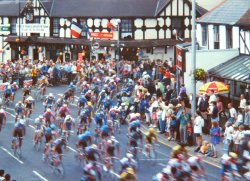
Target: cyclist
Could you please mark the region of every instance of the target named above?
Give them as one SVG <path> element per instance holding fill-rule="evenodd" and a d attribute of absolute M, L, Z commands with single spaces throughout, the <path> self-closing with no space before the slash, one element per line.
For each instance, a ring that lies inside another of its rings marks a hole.
<path fill-rule="evenodd" d="M 23 104 L 26 98 L 26 96 L 30 96 L 31 94 L 31 87 L 26 85 L 24 85 L 24 88 L 22 90 L 22 96 L 23 98 L 22 100 Z"/>
<path fill-rule="evenodd" d="M 75 93 L 76 91 L 76 87 L 73 83 L 72 81 L 68 87 L 69 91 L 70 89 L 71 91 L 70 101 L 73 102 L 74 100 Z"/>
<path fill-rule="evenodd" d="M 103 101 L 105 98 L 106 97 L 105 90 L 102 90 L 99 94 L 97 100 L 98 100 L 97 103 L 97 107 L 99 110 L 101 103 L 102 105 Z"/>
<path fill-rule="evenodd" d="M 32 109 L 34 109 L 34 99 L 30 96 L 25 100 L 24 105 L 25 109 L 24 107 L 24 113 L 25 117 L 31 118 L 30 117 L 30 116 L 32 113 Z"/>
<path fill-rule="evenodd" d="M 72 130 L 72 126 L 74 131 L 75 127 L 75 122 L 73 118 L 69 115 L 67 115 L 64 120 L 63 127 L 63 129 L 66 134 L 66 136 L 67 140 L 70 135 L 70 131 Z"/>
<path fill-rule="evenodd" d="M 67 89 L 69 90 L 66 90 L 66 92 L 64 92 L 63 96 L 64 102 L 68 104 L 70 97 L 72 97 L 73 91 L 71 89 Z"/>
<path fill-rule="evenodd" d="M 86 157 L 88 163 L 90 161 L 95 162 L 99 160 L 100 162 L 102 159 L 101 154 L 100 154 L 98 149 L 96 145 L 94 144 L 90 145 L 92 146 L 87 146 L 85 149 Z"/>
<path fill-rule="evenodd" d="M 83 178 L 82 176 L 81 181 L 93 181 L 98 180 L 96 179 L 97 177 L 99 181 L 100 179 L 101 181 L 101 168 L 95 163 L 89 163 L 87 164 L 86 164 L 83 170 Z"/>
<path fill-rule="evenodd" d="M 53 106 L 55 105 L 55 98 L 53 94 L 51 93 L 49 93 L 49 94 L 46 98 L 43 104 L 44 104 L 44 113 L 48 107 L 49 108 L 51 109 L 52 107 Z"/>
<path fill-rule="evenodd" d="M 233 152 L 229 152 L 229 154 L 224 154 L 222 157 L 221 166 L 222 164 L 221 171 L 221 179 L 222 181 L 227 180 L 226 176 L 228 175 L 226 174 L 230 174 L 230 176 L 234 176 L 241 177 L 238 172 L 237 164 L 238 160 L 238 156 L 237 154 Z"/>
<path fill-rule="evenodd" d="M 13 92 L 10 85 L 9 85 L 5 87 L 4 94 L 4 105 L 10 100 L 12 100 L 12 97 L 11 97 L 13 93 Z"/>
<path fill-rule="evenodd" d="M 110 137 L 112 135 L 114 135 L 112 126 L 112 122 L 113 121 L 109 120 L 107 121 L 107 125 L 103 125 L 100 130 L 101 132 L 101 138 L 104 139 Z"/>
<path fill-rule="evenodd" d="M 22 140 L 25 135 L 26 132 L 25 123 L 24 119 L 20 119 L 20 121 L 16 123 L 15 122 L 13 133 L 13 137 L 12 144 L 14 140 L 14 139 L 18 139 L 19 143 L 19 147 L 23 146 L 22 145 Z M 12 147 L 13 149 L 13 146 Z"/>
<path fill-rule="evenodd" d="M 107 121 L 105 115 L 104 117 L 104 112 L 103 111 L 99 111 L 95 114 L 95 118 L 94 118 L 96 125 L 98 125 L 100 128 L 104 123 L 105 125 Z"/>
<path fill-rule="evenodd" d="M 133 168 L 128 167 L 127 169 L 122 172 L 121 172 L 119 176 L 120 176 L 119 181 L 129 181 L 127 180 L 132 181 L 136 181 L 137 179 L 136 174 Z"/>
<path fill-rule="evenodd" d="M 84 95 L 81 95 L 81 96 L 78 101 L 78 117 L 80 115 L 81 109 L 85 107 L 85 105 L 87 102 L 87 100 Z"/>
<path fill-rule="evenodd" d="M 162 171 L 154 176 L 153 175 L 152 181 L 166 181 L 171 180 L 171 171 L 169 167 L 165 168 L 163 168 Z"/>
<path fill-rule="evenodd" d="M 16 82 L 15 82 L 11 85 L 12 93 L 12 99 L 14 102 L 15 95 L 19 87 L 18 86 Z"/>
<path fill-rule="evenodd" d="M 63 105 L 63 100 L 64 99 L 60 98 L 56 101 L 55 106 L 55 111 L 57 114 L 57 112 Z"/>
<path fill-rule="evenodd" d="M 35 119 L 35 127 L 34 125 L 35 129 L 35 133 L 33 141 L 34 145 L 40 137 L 42 137 L 44 122 L 43 116 L 41 114 L 39 117 Z"/>
<path fill-rule="evenodd" d="M 58 154 L 59 156 L 60 162 L 62 159 L 62 155 L 60 155 L 64 152 L 63 151 L 62 147 L 64 147 L 64 151 L 68 150 L 67 149 L 66 145 L 67 147 L 66 137 L 62 137 L 57 139 L 53 142 L 52 146 L 53 144 L 53 149 L 52 149 L 54 154 Z"/>
<path fill-rule="evenodd" d="M 205 169 L 202 164 L 201 161 L 202 161 L 202 157 L 199 155 L 197 156 L 193 156 L 187 159 L 187 163 L 189 164 L 191 172 L 193 178 L 195 178 L 195 180 L 199 180 L 203 179 L 201 177 L 206 175 Z"/>
<path fill-rule="evenodd" d="M 128 141 L 129 145 L 128 143 L 129 146 L 134 148 L 137 147 L 138 147 L 138 140 L 140 140 L 142 146 L 143 137 L 142 133 L 138 127 L 135 132 L 134 130 L 129 136 L 129 143 Z"/>
<path fill-rule="evenodd" d="M 129 135 L 133 132 L 135 132 L 138 127 L 140 129 L 141 124 L 140 120 L 137 119 L 129 123 L 128 130 L 128 135 Z"/>
<path fill-rule="evenodd" d="M 82 134 L 78 135 L 78 140 L 77 145 L 76 143 L 77 148 L 83 149 L 83 150 L 88 146 L 92 144 L 92 142 L 91 133 L 88 131 L 86 131 Z"/>
<path fill-rule="evenodd" d="M 111 138 L 106 142 L 106 156 L 109 157 L 114 157 L 115 155 L 115 151 L 117 151 L 117 157 L 120 157 L 120 144 L 118 140 L 115 140 L 117 139 L 113 136 L 109 137 Z"/>
<path fill-rule="evenodd" d="M 131 168 L 135 171 L 137 168 L 137 162 L 133 159 L 133 155 L 130 153 L 126 153 L 126 156 L 120 160 L 121 168 L 121 172 L 119 173 L 121 173 L 128 168 Z"/>
<path fill-rule="evenodd" d="M 146 133 L 145 138 L 146 145 L 145 146 L 145 152 L 149 154 L 151 154 L 151 152 L 153 148 L 153 142 L 156 141 L 154 142 L 158 143 L 158 139 L 156 133 L 155 135 L 155 131 L 154 128 L 149 128 L 149 131 Z"/>
<path fill-rule="evenodd" d="M 51 125 L 52 121 L 53 123 L 55 119 L 56 119 L 50 108 L 49 107 L 43 115 L 45 122 L 47 125 Z"/>
<path fill-rule="evenodd" d="M 65 118 L 66 116 L 66 115 L 70 114 L 69 108 L 68 108 L 67 104 L 63 104 L 63 106 L 59 109 L 58 114 L 59 117 L 61 118 Z"/>
<path fill-rule="evenodd" d="M 19 115 L 23 116 L 24 114 L 23 115 L 24 111 L 24 106 L 20 100 L 15 106 L 15 111 L 16 115 L 15 118 L 15 122 L 17 122 L 17 119 Z"/>
<path fill-rule="evenodd" d="M 2 129 L 2 125 L 6 125 L 6 114 L 4 110 L 2 109 L 0 109 L 0 133 Z"/>
<path fill-rule="evenodd" d="M 38 81 L 38 90 L 39 88 L 41 90 L 41 94 L 43 97 L 46 93 L 46 88 L 49 84 L 49 83 L 46 77 L 44 75 L 41 79 L 41 81 Z"/>

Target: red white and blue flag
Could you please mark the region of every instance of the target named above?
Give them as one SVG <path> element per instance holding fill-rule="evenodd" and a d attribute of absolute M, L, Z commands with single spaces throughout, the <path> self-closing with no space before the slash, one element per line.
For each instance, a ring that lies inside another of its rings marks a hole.
<path fill-rule="evenodd" d="M 71 25 L 71 33 L 72 37 L 76 38 L 80 38 L 83 27 L 81 24 L 74 22 L 72 22 Z"/>

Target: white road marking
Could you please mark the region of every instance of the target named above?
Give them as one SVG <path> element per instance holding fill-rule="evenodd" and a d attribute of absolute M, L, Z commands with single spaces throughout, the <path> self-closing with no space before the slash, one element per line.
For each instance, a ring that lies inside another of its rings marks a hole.
<path fill-rule="evenodd" d="M 9 110 L 13 110 L 14 112 L 14 108 L 10 108 L 6 107 L 5 109 Z"/>
<path fill-rule="evenodd" d="M 33 170 L 33 173 L 38 176 L 38 177 L 44 181 L 48 181 L 49 180 L 45 178 L 40 174 L 36 171 Z"/>
<path fill-rule="evenodd" d="M 151 160 L 156 161 L 166 161 L 170 159 L 139 159 L 142 161 L 153 161 Z"/>
<path fill-rule="evenodd" d="M 157 150 L 155 150 L 156 152 L 162 155 L 163 155 L 163 156 L 168 158 L 169 156 L 164 153 Z"/>
<path fill-rule="evenodd" d="M 35 129 L 35 127 L 31 125 L 29 125 L 30 128 Z"/>
<path fill-rule="evenodd" d="M 114 175 L 118 178 L 120 178 L 120 175 L 119 175 L 112 171 L 109 172 Z"/>
<path fill-rule="evenodd" d="M 5 111 L 6 113 L 15 118 L 15 115 L 7 111 Z"/>
<path fill-rule="evenodd" d="M 76 153 L 77 151 L 74 149 L 68 146 L 66 147 L 68 148 L 72 151 Z"/>
<path fill-rule="evenodd" d="M 166 167 L 166 164 L 160 163 L 156 164 L 160 166 Z"/>
<path fill-rule="evenodd" d="M 1 145 L 1 149 L 11 156 L 12 157 L 21 164 L 24 164 L 24 162 L 20 160 L 16 157 L 10 152 L 2 146 Z"/>

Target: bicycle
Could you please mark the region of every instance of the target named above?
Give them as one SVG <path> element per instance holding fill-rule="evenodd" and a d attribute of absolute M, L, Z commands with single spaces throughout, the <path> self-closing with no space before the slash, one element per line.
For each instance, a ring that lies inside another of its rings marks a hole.
<path fill-rule="evenodd" d="M 74 156 L 74 157 L 77 162 L 79 162 L 79 163 L 81 170 L 83 170 L 86 163 L 85 160 L 85 153 L 83 149 L 79 148 L 75 150 L 77 151 L 76 152 Z"/>
<path fill-rule="evenodd" d="M 42 95 L 42 91 L 41 88 L 38 88 L 35 92 L 34 96 L 35 96 L 36 101 L 40 101 L 38 100 L 42 101 L 44 99 L 44 95 Z"/>
<path fill-rule="evenodd" d="M 22 141 L 23 137 L 17 137 L 13 138 L 12 142 L 12 146 L 11 146 L 13 150 L 13 154 L 19 158 L 20 160 L 22 157 L 22 153 L 20 143 Z"/>
<path fill-rule="evenodd" d="M 114 134 L 118 133 L 119 135 L 121 133 L 120 124 L 119 120 L 114 120 L 113 122 L 113 126 Z"/>
<path fill-rule="evenodd" d="M 65 170 L 62 160 L 61 161 L 59 157 L 64 155 L 62 154 L 53 154 L 49 159 L 49 164 L 52 169 L 53 173 L 57 173 L 62 179 L 65 178 Z"/>
<path fill-rule="evenodd" d="M 34 144 L 34 149 L 39 152 L 41 148 L 42 144 L 42 135 L 39 135 L 37 139 Z M 42 134 L 41 132 L 40 134 Z"/>

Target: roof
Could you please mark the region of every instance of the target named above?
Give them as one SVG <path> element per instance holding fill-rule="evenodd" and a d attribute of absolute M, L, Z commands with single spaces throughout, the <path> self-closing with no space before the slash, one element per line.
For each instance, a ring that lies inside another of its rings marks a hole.
<path fill-rule="evenodd" d="M 7 17 L 19 16 L 19 5 L 18 1 L 14 0 L 7 0 L 9 1 L 4 0 L 0 0 L 0 16 L 9 16 Z M 20 13 L 21 11 L 22 10 L 26 3 L 25 3 L 20 0 Z"/>
<path fill-rule="evenodd" d="M 32 42 L 38 44 L 66 44 L 85 45 L 90 45 L 90 41 L 87 39 L 76 39 L 64 38 L 44 37 L 36 37 L 32 36 L 34 37 L 20 37 L 20 42 L 23 43 L 28 43 Z M 179 43 L 181 43 L 181 41 L 173 39 L 166 39 L 158 40 L 152 39 L 154 40 L 122 40 L 119 42 L 125 44 L 125 47 L 128 47 L 139 48 L 137 47 L 144 48 L 160 47 L 165 46 L 173 46 Z M 115 40 L 97 40 L 100 44 L 100 46 L 111 46 L 111 44 L 115 44 L 118 42 Z M 18 36 L 8 36 L 5 40 L 5 42 L 14 43 L 16 43 L 16 38 L 17 40 Z M 185 39 L 186 41 L 190 41 L 190 39 Z"/>
<path fill-rule="evenodd" d="M 203 23 L 207 23 L 222 24 L 235 25 L 241 18 L 250 8 L 250 0 L 224 0 L 223 2 L 218 5 L 213 9 L 201 17 L 197 22 Z"/>
<path fill-rule="evenodd" d="M 240 18 L 236 24 L 239 26 L 250 26 L 250 9 L 248 9 L 248 11 Z"/>
<path fill-rule="evenodd" d="M 248 55 L 240 55 L 221 64 L 209 70 L 208 71 L 208 72 L 210 76 L 219 77 L 226 79 L 239 81 L 242 82 L 250 83 L 250 56 Z"/>
<path fill-rule="evenodd" d="M 172 0 L 69 0 L 39 0 L 47 12 L 51 17 L 100 17 L 104 18 L 107 17 L 112 17 L 116 18 L 123 17 L 154 17 L 160 14 L 162 11 Z M 18 8 L 19 4 L 17 0 L 0 0 L 0 16 L 18 16 L 19 12 Z M 197 5 L 197 11 L 199 16 L 203 15 L 207 11 L 203 8 Z M 21 0 L 21 6 L 24 7 L 25 0 Z M 185 1 L 190 2 L 189 0 Z"/>

